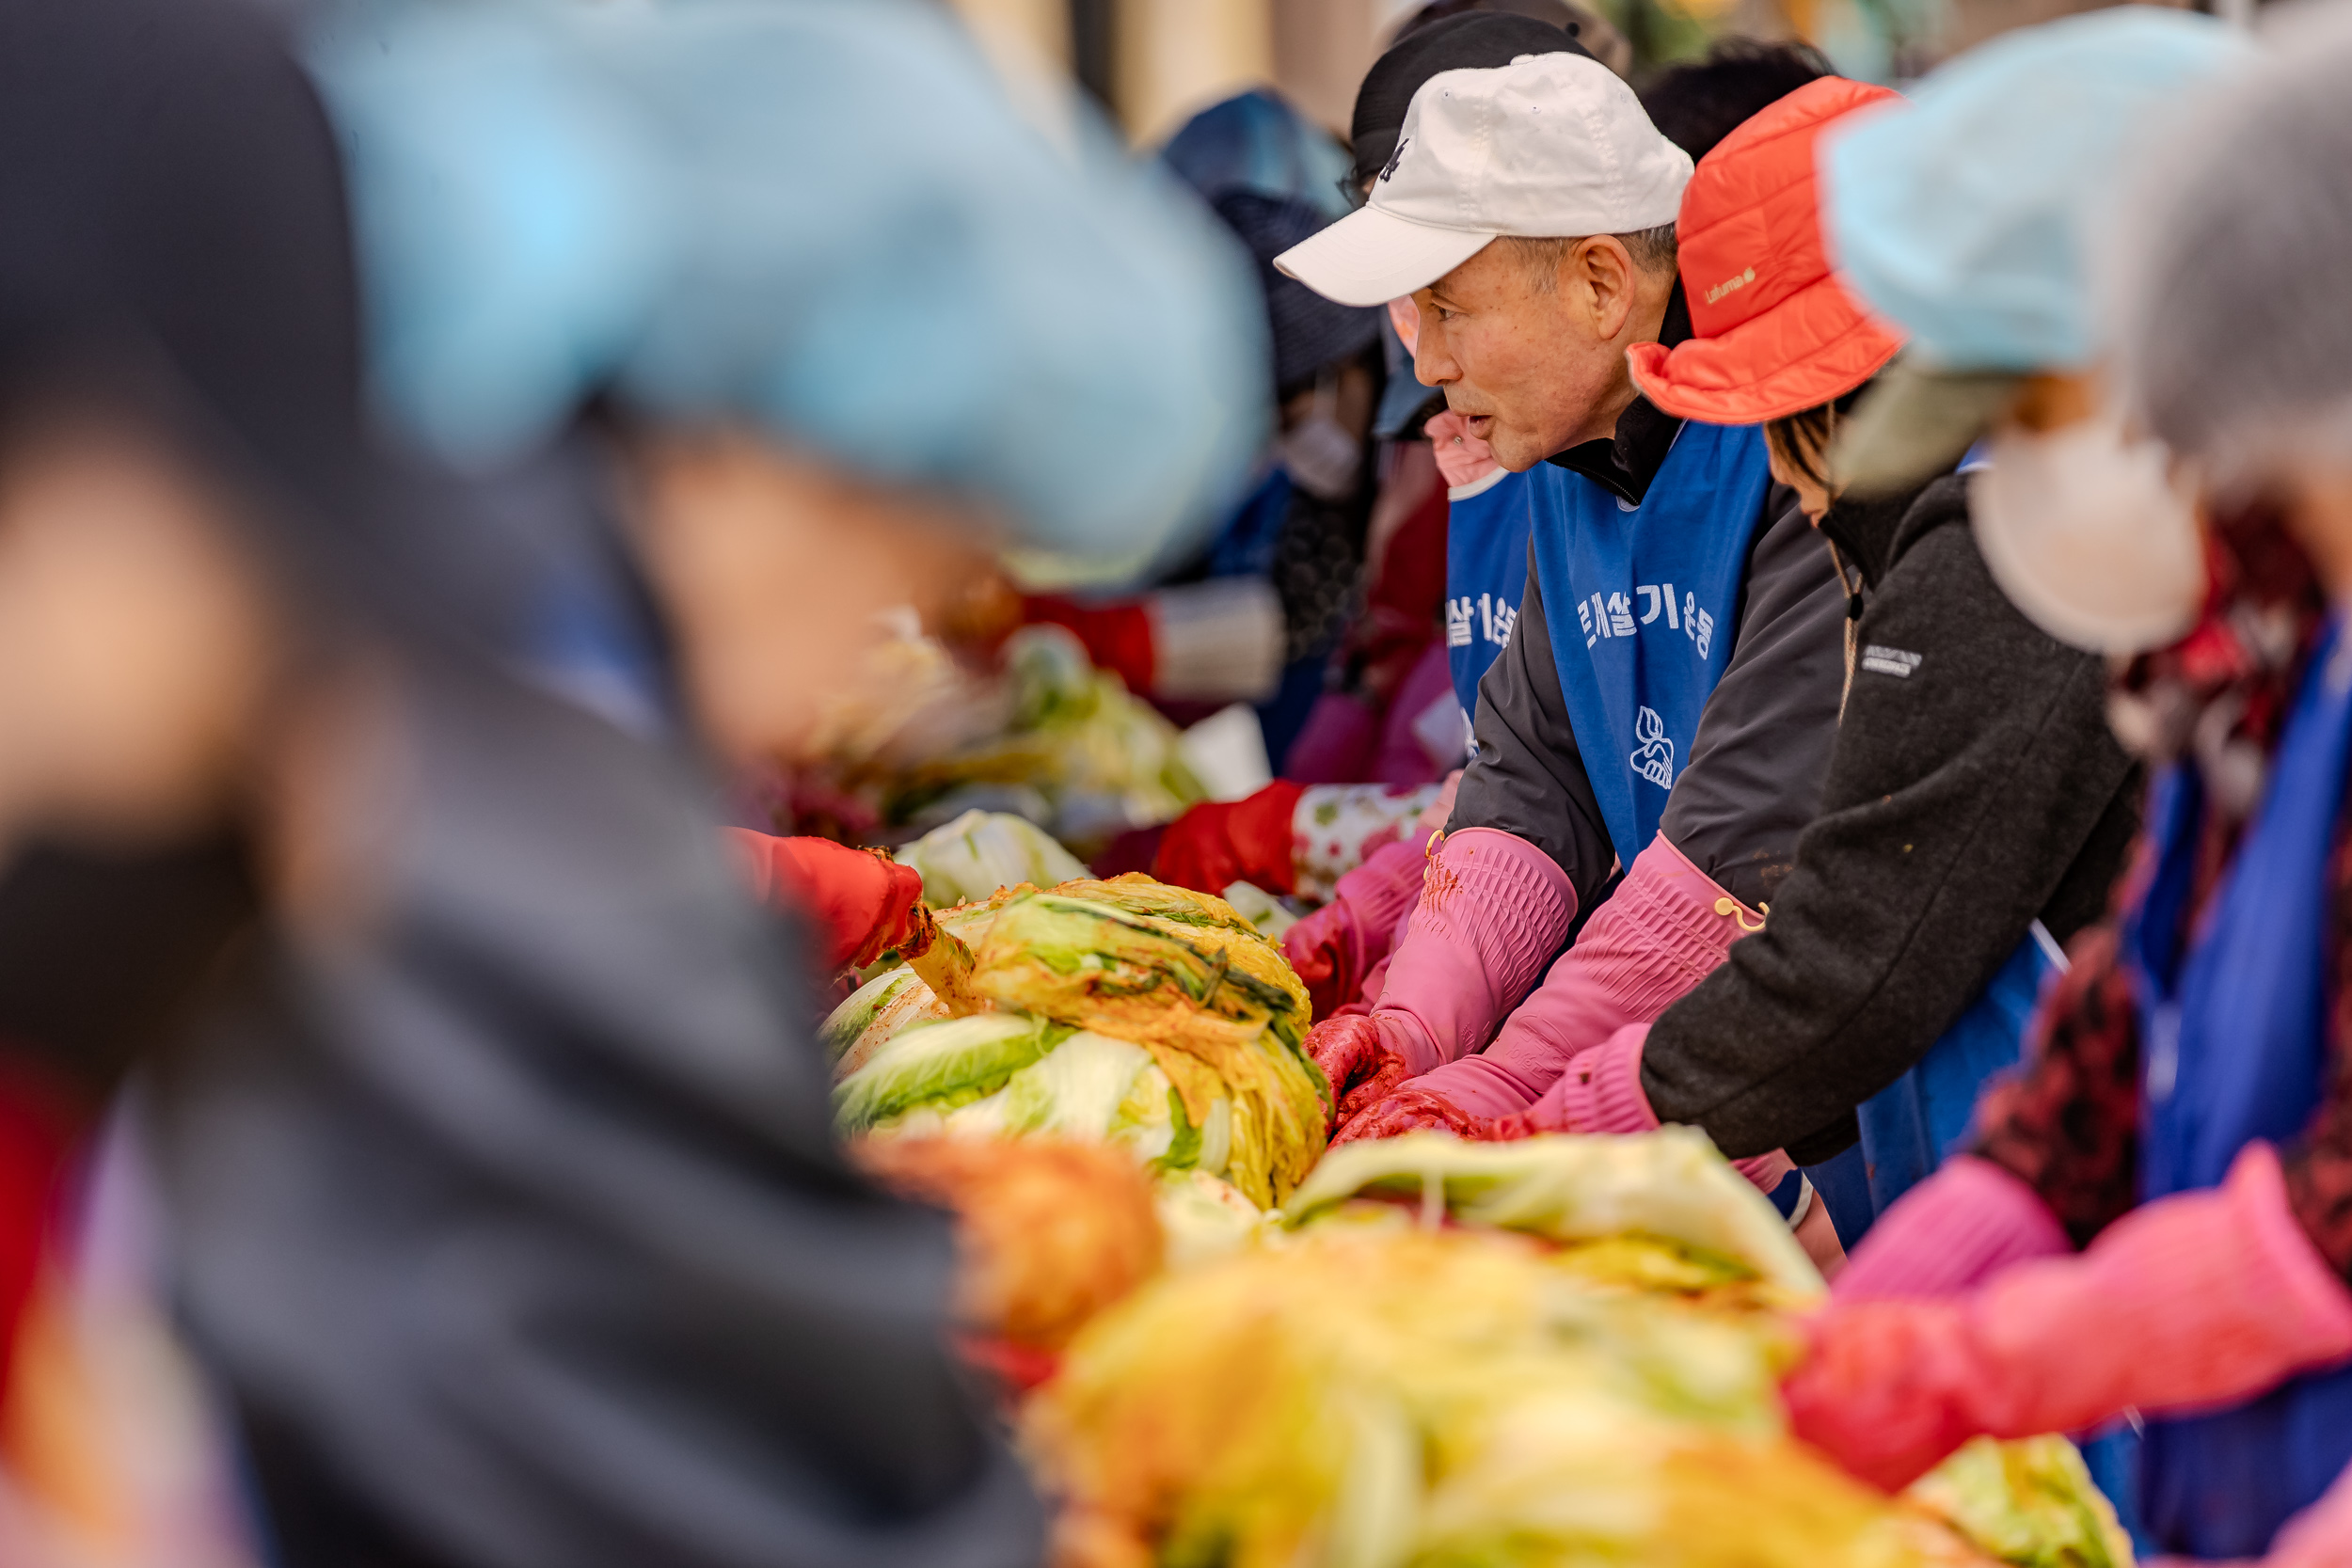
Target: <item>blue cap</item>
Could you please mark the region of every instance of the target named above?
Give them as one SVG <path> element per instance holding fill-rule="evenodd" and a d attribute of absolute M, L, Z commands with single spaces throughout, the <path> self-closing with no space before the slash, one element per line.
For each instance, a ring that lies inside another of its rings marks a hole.
<path fill-rule="evenodd" d="M 310 55 L 347 147 L 379 397 L 404 432 L 444 459 L 478 471 L 519 459 L 552 438 L 599 391 L 648 419 L 754 424 L 861 472 L 971 497 L 1001 515 L 1021 543 L 1091 562 L 1131 563 L 1182 546 L 1231 499 L 1268 429 L 1267 344 L 1248 256 L 1157 168 L 1131 164 L 1083 114 L 1025 120 L 944 8 L 919 0 L 682 0 L 631 7 L 483 3 L 341 11 L 320 24 Z"/>
<path fill-rule="evenodd" d="M 1350 156 L 1328 133 L 1308 121 L 1281 99 L 1265 89 L 1251 89 L 1210 106 L 1184 123 L 1164 146 L 1159 156 L 1169 169 L 1211 202 L 1237 189 L 1305 202 L 1331 220 L 1353 210 L 1341 189 L 1351 169 Z"/>
<path fill-rule="evenodd" d="M 2176 10 L 2123 6 L 2007 34 L 1963 54 L 1924 78 L 1907 103 L 1863 113 L 1824 139 L 1820 158 L 1824 234 L 1842 277 L 1872 309 L 1906 329 L 1920 359 L 1952 370 L 2025 371 L 2085 367 L 2098 356 L 2087 254 L 2106 223 L 2127 159 L 2152 128 L 2151 117 L 2191 88 L 2255 53 L 2246 35 L 2210 17 Z"/>

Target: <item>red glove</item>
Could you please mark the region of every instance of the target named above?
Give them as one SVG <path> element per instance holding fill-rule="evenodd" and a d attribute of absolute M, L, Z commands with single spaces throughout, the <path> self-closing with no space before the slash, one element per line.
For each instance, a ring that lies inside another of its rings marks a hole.
<path fill-rule="evenodd" d="M 1153 863 L 1152 875 L 1162 881 L 1216 895 L 1234 881 L 1247 881 L 1267 892 L 1286 895 L 1295 891 L 1294 816 L 1306 785 L 1280 779 L 1240 801 L 1206 802 L 1191 807 L 1166 830 Z"/>
<path fill-rule="evenodd" d="M 1094 665 L 1119 674 L 1132 692 L 1151 692 L 1158 673 L 1153 621 L 1143 599 L 1132 599 L 1089 606 L 1057 595 L 1025 596 L 1023 616 L 1027 623 L 1060 625 L 1077 636 Z"/>
<path fill-rule="evenodd" d="M 747 867 L 755 895 L 772 907 L 791 909 L 817 924 L 820 963 L 827 972 L 870 965 L 890 950 L 913 953 L 927 944 L 933 928 L 922 898 L 922 878 L 913 867 L 898 864 L 883 852 L 858 849 L 814 837 L 782 837 L 732 827 L 724 830 Z"/>

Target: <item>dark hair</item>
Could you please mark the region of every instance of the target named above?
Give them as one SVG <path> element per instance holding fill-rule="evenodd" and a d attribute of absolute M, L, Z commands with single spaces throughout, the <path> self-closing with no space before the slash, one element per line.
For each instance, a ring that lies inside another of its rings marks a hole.
<path fill-rule="evenodd" d="M 1828 490 L 1830 483 L 1824 460 L 1836 430 L 1836 405 L 1825 403 L 1764 423 L 1764 436 L 1771 454 L 1784 467 Z"/>
<path fill-rule="evenodd" d="M 1838 398 L 1767 422 L 1763 426 L 1769 451 L 1782 466 L 1826 490 L 1834 489 L 1825 463 L 1840 420 L 1848 416 L 1875 380 L 1875 374 Z"/>
<path fill-rule="evenodd" d="M 1744 120 L 1809 82 L 1833 72 L 1828 60 L 1808 44 L 1732 38 L 1718 41 L 1703 59 L 1670 67 L 1659 74 L 1640 95 L 1643 107 L 1659 131 L 1697 161 Z"/>

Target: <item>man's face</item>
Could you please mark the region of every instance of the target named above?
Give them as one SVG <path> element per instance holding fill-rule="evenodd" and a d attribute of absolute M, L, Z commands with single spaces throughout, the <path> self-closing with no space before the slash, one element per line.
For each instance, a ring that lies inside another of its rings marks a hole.
<path fill-rule="evenodd" d="M 1420 382 L 1443 388 L 1450 408 L 1468 419 L 1470 434 L 1487 442 L 1502 467 L 1518 472 L 1574 444 L 1608 436 L 1633 394 L 1624 355 L 1629 343 L 1654 338 L 1671 282 L 1636 272 L 1620 242 L 1602 236 L 1575 243 L 1562 259 L 1549 288 L 1520 249 L 1504 241 L 1493 242 L 1413 299 L 1421 319 L 1414 365 Z"/>

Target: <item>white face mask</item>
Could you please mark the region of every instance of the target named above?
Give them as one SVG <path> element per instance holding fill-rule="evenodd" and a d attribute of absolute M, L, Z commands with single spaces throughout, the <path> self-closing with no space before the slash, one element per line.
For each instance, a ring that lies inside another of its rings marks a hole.
<path fill-rule="evenodd" d="M 1362 452 L 1360 444 L 1337 419 L 1336 384 L 1327 378 L 1318 385 L 1311 411 L 1276 440 L 1277 456 L 1295 484 L 1322 500 L 1336 502 L 1348 499 L 1357 489 Z"/>
<path fill-rule="evenodd" d="M 2205 592 L 2202 547 L 2194 507 L 2168 477 L 2165 450 L 2159 443 L 2127 438 L 2118 419 L 2105 413 L 2044 435 L 2004 426 L 1990 441 L 1989 466 L 1971 475 L 1971 514 L 1979 546 L 1996 581 L 2017 607 L 2051 636 L 2090 652 L 2124 654 L 2163 646 L 2185 633 L 2194 623 Z"/>

